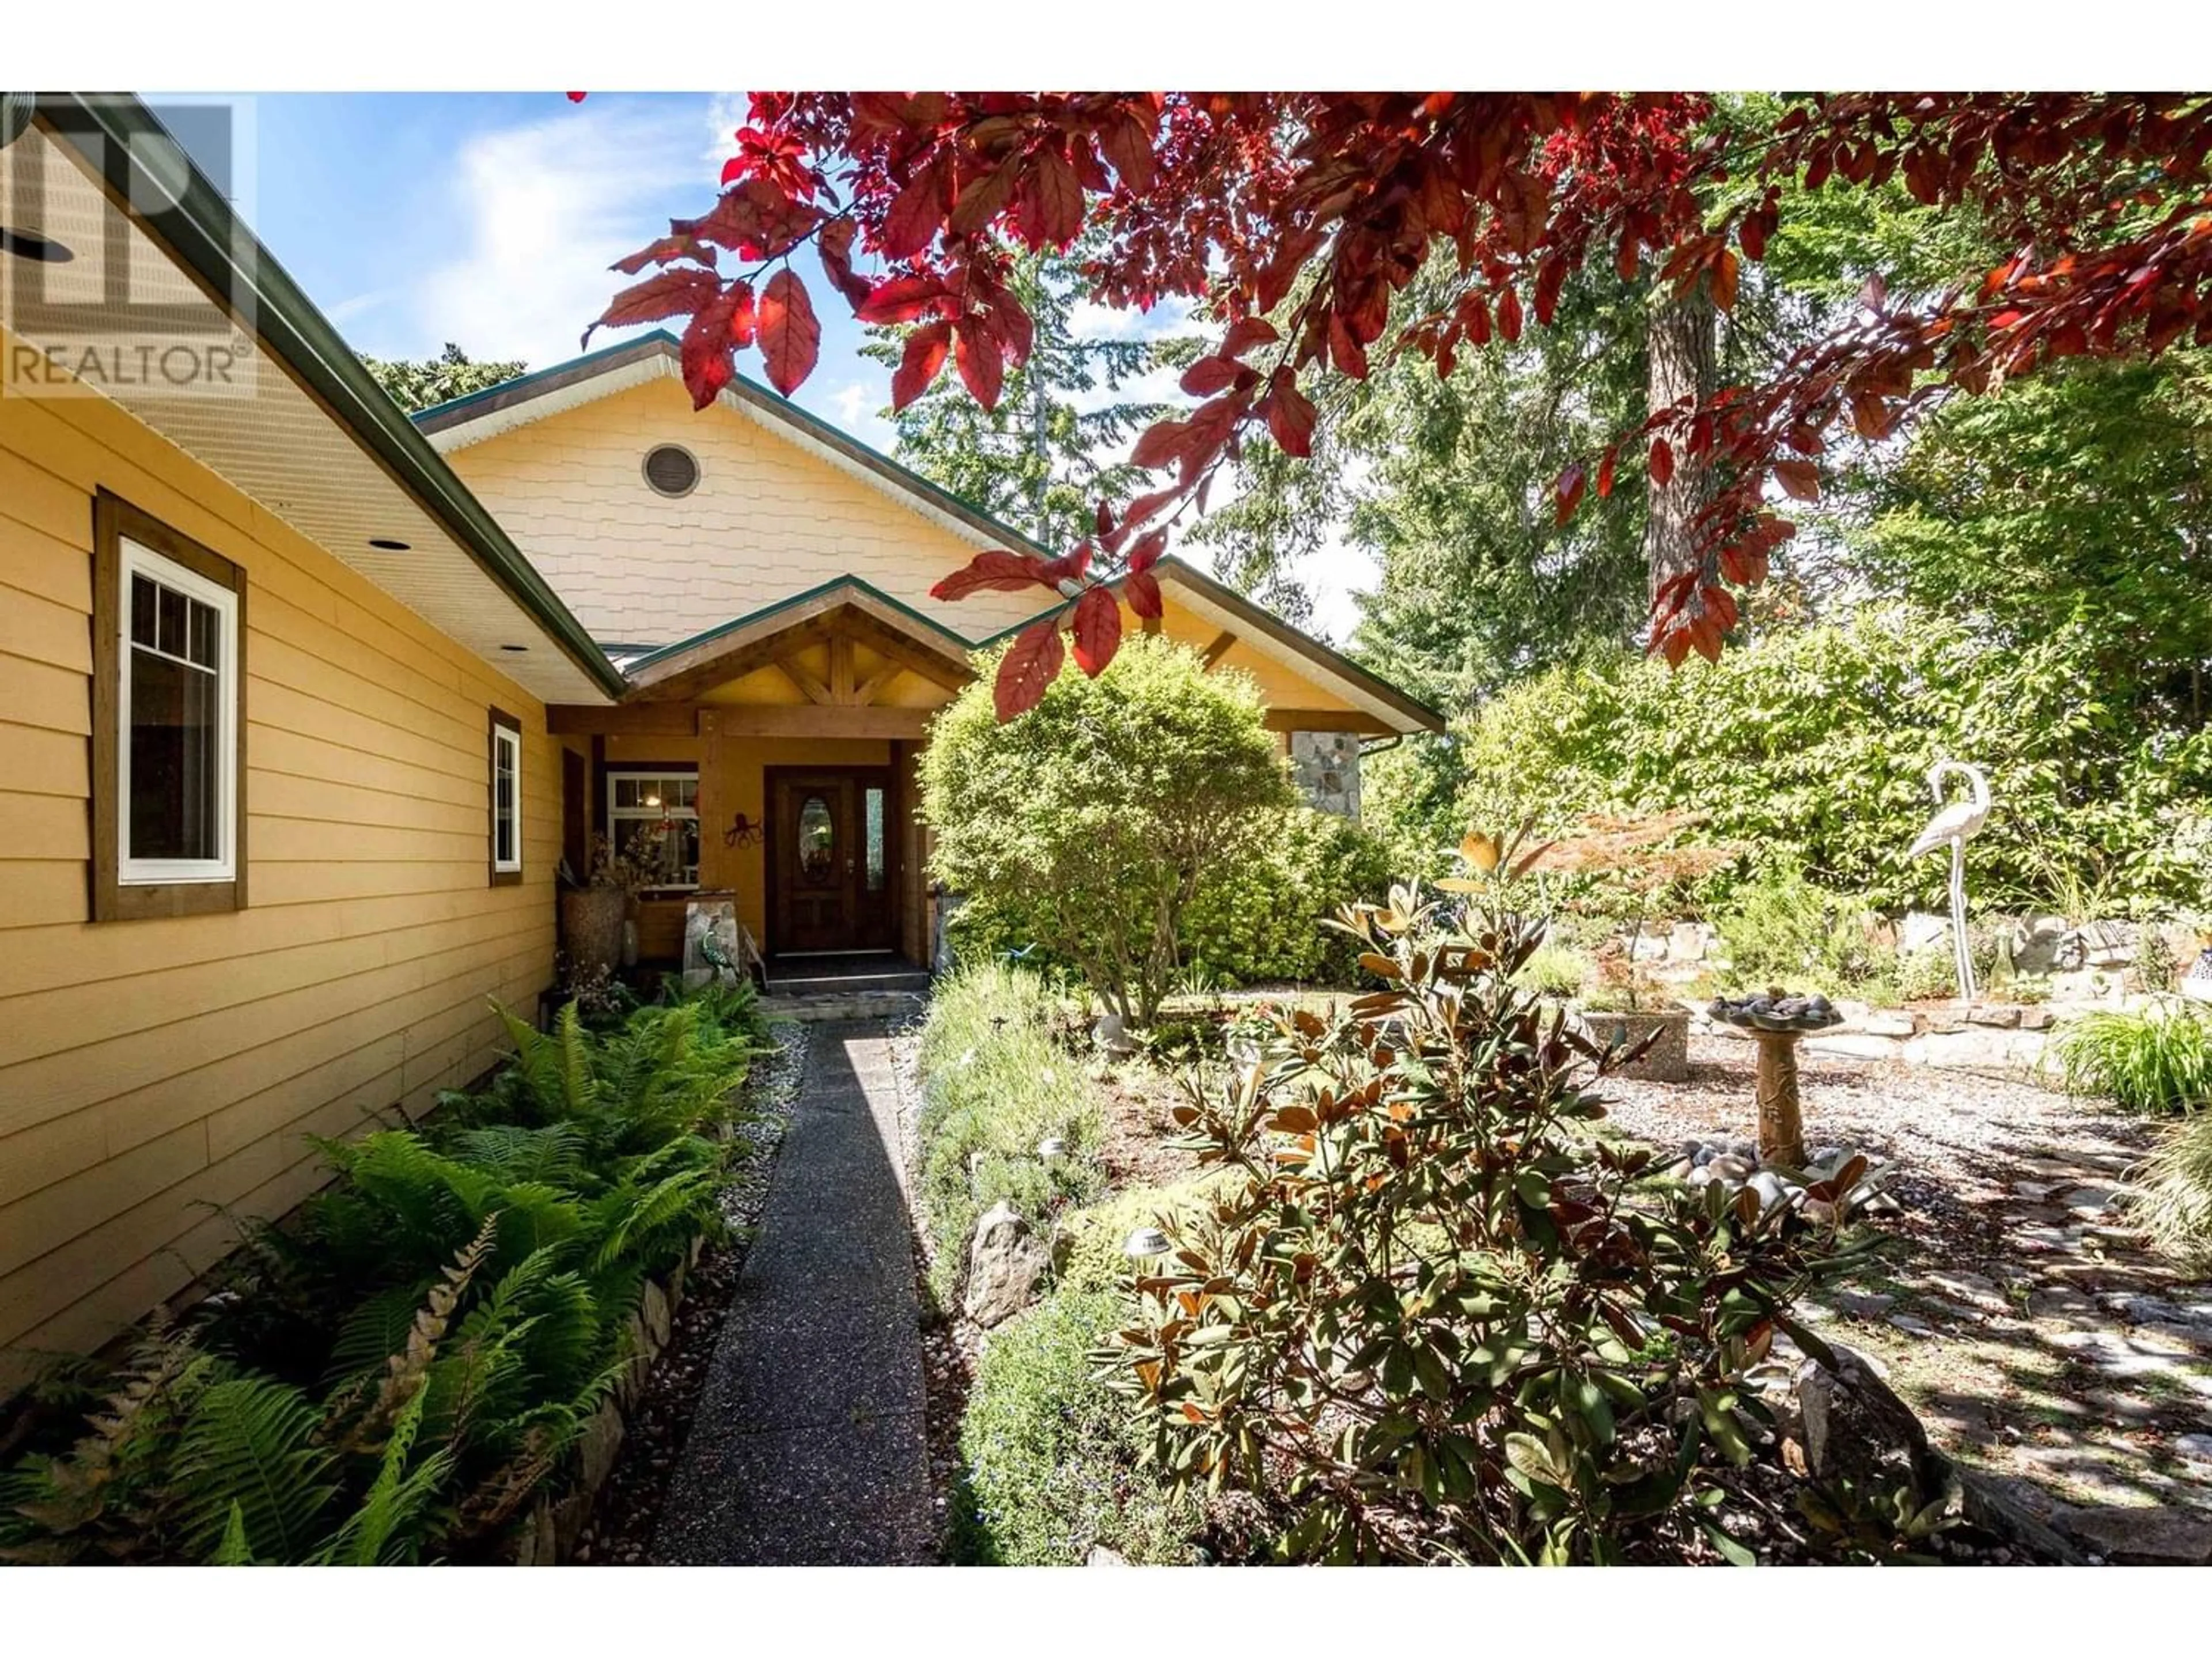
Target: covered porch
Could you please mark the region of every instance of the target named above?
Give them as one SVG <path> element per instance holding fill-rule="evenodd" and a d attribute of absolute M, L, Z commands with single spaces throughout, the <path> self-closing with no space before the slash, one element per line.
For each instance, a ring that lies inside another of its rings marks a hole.
<path fill-rule="evenodd" d="M 549 708 L 549 729 L 562 749 L 564 854 L 572 870 L 586 870 L 595 835 L 659 872 L 638 904 L 641 961 L 670 964 L 680 959 L 686 905 L 696 894 L 727 895 L 763 958 L 770 983 L 926 970 L 936 956 L 937 908 L 928 890 L 928 833 L 918 819 L 918 769 L 932 717 L 973 678 L 972 653 L 984 646 L 848 574 L 670 646 L 617 655 L 630 689 L 614 706 Z M 1166 634 L 1216 665 L 1249 673 L 1268 706 L 1267 720 L 1311 804 L 1357 818 L 1360 744 L 1443 725 L 1439 716 L 1218 582 L 1171 558 L 1156 567 L 1167 598 L 1164 617 L 1140 619 L 1124 608 L 1124 628 Z"/>

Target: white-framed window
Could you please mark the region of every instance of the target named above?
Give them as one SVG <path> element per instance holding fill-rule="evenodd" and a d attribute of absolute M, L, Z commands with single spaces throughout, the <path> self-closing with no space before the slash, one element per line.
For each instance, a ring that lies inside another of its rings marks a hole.
<path fill-rule="evenodd" d="M 605 773 L 607 833 L 615 855 L 641 873 L 643 886 L 656 890 L 690 890 L 699 886 L 700 837 L 696 772 L 635 769 L 611 769 Z"/>
<path fill-rule="evenodd" d="M 118 538 L 118 614 L 117 729 L 117 882 L 127 887 L 234 882 L 238 868 L 239 655 L 237 592 L 125 535 Z"/>
<path fill-rule="evenodd" d="M 522 748 L 520 726 L 515 718 L 495 708 L 489 713 L 490 877 L 494 885 L 520 881 L 523 867 L 522 831 L 520 819 Z"/>

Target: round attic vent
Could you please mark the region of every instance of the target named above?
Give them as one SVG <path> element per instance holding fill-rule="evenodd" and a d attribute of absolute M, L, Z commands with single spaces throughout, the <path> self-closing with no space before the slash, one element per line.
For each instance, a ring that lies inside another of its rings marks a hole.
<path fill-rule="evenodd" d="M 644 477 L 653 489 L 665 496 L 679 497 L 689 494 L 698 483 L 700 473 L 697 460 L 690 452 L 675 445 L 661 445 L 652 449 L 644 459 L 643 470 Z"/>

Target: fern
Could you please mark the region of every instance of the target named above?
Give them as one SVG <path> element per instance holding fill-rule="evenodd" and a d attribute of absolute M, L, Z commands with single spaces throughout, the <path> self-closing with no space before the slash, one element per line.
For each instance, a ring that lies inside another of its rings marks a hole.
<path fill-rule="evenodd" d="M 242 1504 L 233 1499 L 228 1516 L 222 1540 L 210 1563 L 215 1565 L 256 1565 L 246 1529 Z"/>
<path fill-rule="evenodd" d="M 408 1467 L 425 1416 L 427 1390 L 418 1390 L 400 1411 L 378 1462 L 377 1472 L 360 1506 L 313 1556 L 317 1565 L 392 1565 L 418 1559 L 423 1540 L 419 1523 L 452 1470 L 453 1459 L 443 1448 Z"/>
<path fill-rule="evenodd" d="M 238 1376 L 216 1383 L 201 1397 L 178 1443 L 170 1475 L 180 1522 L 179 1546 L 191 1559 L 205 1559 L 222 1546 L 234 1506 L 240 1513 L 244 1537 L 254 1557 L 266 1560 L 301 1560 L 319 1534 L 318 1523 L 338 1486 L 331 1475 L 330 1452 L 314 1439 L 323 1417 L 317 1405 L 299 1389 L 261 1376 Z"/>

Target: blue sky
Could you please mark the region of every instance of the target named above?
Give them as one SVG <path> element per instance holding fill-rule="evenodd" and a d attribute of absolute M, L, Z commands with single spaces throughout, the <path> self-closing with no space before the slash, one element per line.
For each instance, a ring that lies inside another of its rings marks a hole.
<path fill-rule="evenodd" d="M 576 106 L 556 93 L 256 94 L 251 100 L 250 161 L 241 173 L 241 205 L 264 242 L 359 350 L 380 357 L 427 357 L 452 340 L 477 359 L 520 359 L 543 368 L 577 354 L 580 334 L 623 280 L 607 266 L 665 231 L 668 218 L 698 216 L 711 205 L 732 132 L 744 118 L 741 100 L 727 95 L 594 94 Z M 881 413 L 889 400 L 889 370 L 858 355 L 862 330 L 821 283 L 813 283 L 824 329 L 821 362 L 796 400 L 865 441 L 889 452 L 896 436 Z M 1316 597 L 1318 630 L 1341 641 L 1356 618 L 1349 589 L 1374 579 L 1370 560 L 1334 547 L 1300 572 Z M 1116 336 L 1169 331 L 1181 316 L 1119 314 L 1085 307 L 1078 325 Z M 1178 398 L 1170 375 L 1137 395 Z M 593 348 L 625 337 L 602 331 Z"/>

